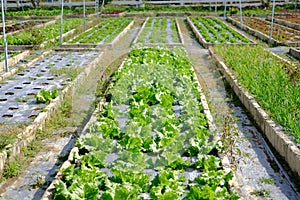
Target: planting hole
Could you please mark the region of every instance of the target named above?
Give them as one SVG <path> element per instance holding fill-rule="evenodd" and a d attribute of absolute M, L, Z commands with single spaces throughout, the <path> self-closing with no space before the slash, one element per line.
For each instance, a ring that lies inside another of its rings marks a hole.
<path fill-rule="evenodd" d="M 4 98 L 0 98 L 0 102 L 3 102 L 8 100 Z"/>
<path fill-rule="evenodd" d="M 37 116 L 38 115 L 34 114 L 32 116 L 31 114 L 28 118 L 31 120 L 34 120 Z"/>
<path fill-rule="evenodd" d="M 9 110 L 18 110 L 20 108 L 18 107 L 9 107 Z"/>
<path fill-rule="evenodd" d="M 28 93 L 27 96 L 34 96 L 36 94 L 34 93 Z"/>
<path fill-rule="evenodd" d="M 48 82 L 45 82 L 41 83 L 41 85 L 49 85 L 49 83 Z"/>
<path fill-rule="evenodd" d="M 31 84 L 31 82 L 23 82 L 23 84 L 28 85 L 26 84 Z"/>
<path fill-rule="evenodd" d="M 11 114 L 5 114 L 1 116 L 4 118 L 12 118 L 14 116 Z"/>
<path fill-rule="evenodd" d="M 10 96 L 15 94 L 12 92 L 6 92 L 5 95 Z"/>
<path fill-rule="evenodd" d="M 14 87 L 14 89 L 23 89 L 23 87 L 17 86 L 18 87 Z"/>
<path fill-rule="evenodd" d="M 26 74 L 22 73 L 18 73 L 19 76 L 24 76 Z"/>
<path fill-rule="evenodd" d="M 48 80 L 54 80 L 54 77 L 50 77 L 48 78 L 46 79 Z"/>
<path fill-rule="evenodd" d="M 36 90 L 41 90 L 41 88 L 39 87 L 36 87 L 32 89 Z"/>
<path fill-rule="evenodd" d="M 47 70 L 46 69 L 42 69 L 41 72 L 47 72 Z"/>

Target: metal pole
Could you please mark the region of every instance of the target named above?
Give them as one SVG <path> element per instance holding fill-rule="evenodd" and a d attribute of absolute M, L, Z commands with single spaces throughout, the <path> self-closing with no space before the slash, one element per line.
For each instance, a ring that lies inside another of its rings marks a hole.
<path fill-rule="evenodd" d="M 86 1 L 84 0 L 84 3 L 83 1 L 84 4 L 83 3 L 84 8 L 83 14 L 84 16 L 83 15 L 84 19 L 84 31 L 86 31 Z"/>
<path fill-rule="evenodd" d="M 294 7 L 295 11 L 297 8 L 297 0 L 293 1 L 295 2 Z"/>
<path fill-rule="evenodd" d="M 8 62 L 7 59 L 8 59 L 7 48 L 6 36 L 5 31 L 5 24 L 4 9 L 4 4 L 3 0 L 1 0 L 2 17 L 2 19 L 3 33 L 4 49 L 4 55 L 5 67 L 5 71 L 8 72 L 9 70 Z"/>
<path fill-rule="evenodd" d="M 61 0 L 61 12 L 60 27 L 60 45 L 62 45 L 63 41 L 62 35 L 63 29 L 63 14 L 64 0 Z"/>
<path fill-rule="evenodd" d="M 242 10 L 242 0 L 239 1 L 240 5 L 240 22 L 243 23 Z"/>
<path fill-rule="evenodd" d="M 224 18 L 226 21 L 226 0 L 224 0 Z"/>
<path fill-rule="evenodd" d="M 271 45 L 272 39 L 272 33 L 274 20 L 274 16 L 275 4 L 275 0 L 273 0 L 272 13 L 272 17 L 270 27 L 270 38 L 269 42 Z"/>

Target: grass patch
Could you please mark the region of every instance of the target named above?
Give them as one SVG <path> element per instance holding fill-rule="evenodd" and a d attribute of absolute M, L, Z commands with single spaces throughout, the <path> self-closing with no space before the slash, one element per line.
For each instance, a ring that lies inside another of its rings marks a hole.
<path fill-rule="evenodd" d="M 2 175 L 4 177 L 2 178 L 8 179 L 6 178 L 11 178 L 20 174 L 22 170 L 21 164 L 20 164 L 18 160 L 15 160 L 11 162 L 6 164 L 5 167 L 5 169 Z"/>
<path fill-rule="evenodd" d="M 263 177 L 258 180 L 259 183 L 268 184 L 274 184 L 274 181 L 272 179 Z"/>
<path fill-rule="evenodd" d="M 74 80 L 78 75 L 81 71 L 81 68 L 78 66 L 74 68 L 63 67 L 61 68 L 55 68 L 51 69 L 50 73 L 54 76 L 60 76 L 65 75 L 66 77 L 71 79 Z"/>

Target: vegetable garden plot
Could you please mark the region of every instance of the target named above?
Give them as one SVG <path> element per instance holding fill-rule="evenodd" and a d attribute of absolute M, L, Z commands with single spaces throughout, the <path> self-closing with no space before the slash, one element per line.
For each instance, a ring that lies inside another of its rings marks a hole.
<path fill-rule="evenodd" d="M 274 22 L 278 24 L 292 28 L 298 30 L 300 30 L 300 18 L 296 16 L 277 16 L 274 18 Z M 267 20 L 270 21 L 271 21 L 272 18 L 269 16 L 267 16 Z"/>
<path fill-rule="evenodd" d="M 104 18 L 100 23 L 71 40 L 69 43 L 76 44 L 76 46 L 90 46 L 94 47 L 104 45 L 110 45 L 112 46 L 114 42 L 126 32 L 132 26 L 134 22 L 132 18 Z M 63 45 L 66 46 L 73 46 L 71 45 Z"/>
<path fill-rule="evenodd" d="M 239 23 L 237 18 L 232 18 L 228 17 L 228 20 L 232 22 L 234 24 L 245 30 L 246 30 L 263 40 L 269 42 L 270 38 L 269 39 L 270 29 L 270 22 L 267 21 L 259 18 L 249 17 L 244 17 L 243 20 L 243 24 Z M 300 45 L 300 31 L 290 28 L 277 24 L 274 23 L 273 27 L 272 42 L 273 44 L 278 45 L 296 46 Z"/>
<path fill-rule="evenodd" d="M 33 26 L 41 24 L 46 22 L 47 21 L 33 20 L 25 20 L 27 21 L 22 21 L 18 22 L 10 23 L 5 26 L 5 32 L 8 33 L 13 32 L 24 29 L 33 27 Z M 3 33 L 2 26 L 0 27 L 1 35 L 3 35 Z"/>
<path fill-rule="evenodd" d="M 10 45 L 39 45 L 46 41 L 48 41 L 54 38 L 59 36 L 60 32 L 60 20 L 55 23 L 44 27 L 38 28 L 36 28 L 29 31 L 21 32 L 11 35 L 7 35 L 7 44 Z M 83 19 L 73 18 L 72 19 L 68 19 L 64 20 L 63 29 L 63 33 L 65 33 L 75 28 L 81 24 L 82 22 L 83 24 Z M 0 45 L 3 45 L 3 40 L 0 40 Z"/>
<path fill-rule="evenodd" d="M 216 18 L 210 17 L 191 17 L 187 19 L 189 24 L 192 28 L 193 31 L 201 44 L 205 46 L 206 48 L 214 44 L 244 44 L 255 43 L 242 34 L 233 29 L 229 26 L 220 20 Z"/>
<path fill-rule="evenodd" d="M 176 18 L 147 18 L 144 23 L 137 37 L 134 41 L 133 44 L 140 43 L 142 43 L 146 45 L 161 45 L 165 44 L 172 45 L 182 45 L 183 40 L 182 42 L 181 32 Z"/>
<path fill-rule="evenodd" d="M 77 140 L 77 146 L 79 150 L 73 149 L 74 155 L 70 165 L 62 170 L 61 179 L 56 181 L 54 195 L 54 199 L 187 199 L 216 198 L 229 199 L 237 199 L 236 194 L 230 194 L 227 187 L 233 174 L 222 169 L 220 159 L 211 152 L 216 148 L 216 143 L 208 139 L 212 136 L 208 129 L 208 122 L 202 111 L 198 89 L 198 84 L 194 77 L 194 73 L 183 49 L 177 48 L 170 50 L 166 48 L 142 47 L 133 49 L 125 60 L 123 67 L 115 72 L 106 102 L 98 116 L 97 121 L 90 125 L 88 133 Z"/>
<path fill-rule="evenodd" d="M 296 143 L 300 144 L 300 89 L 299 85 L 300 83 L 299 79 L 300 75 L 295 66 L 289 66 L 273 55 L 269 52 L 258 46 L 253 47 L 249 46 L 241 47 L 224 47 L 218 46 L 216 49 L 217 53 L 223 57 L 226 65 L 232 69 L 236 77 L 241 85 L 252 94 L 261 107 L 267 112 L 274 121 L 280 124 Z"/>
<path fill-rule="evenodd" d="M 84 54 L 80 52 L 73 52 L 69 53 L 61 52 L 55 52 L 30 66 L 23 71 L 16 74 L 1 82 L 0 87 L 0 122 L 16 123 L 29 122 L 33 120 L 42 110 L 47 105 L 40 103 L 38 104 L 35 97 L 36 93 L 41 92 L 39 98 L 41 102 L 43 97 L 47 98 L 46 92 L 42 92 L 43 90 L 52 91 L 55 93 L 62 89 L 82 71 L 84 66 L 88 63 L 99 54 L 96 52 L 85 52 Z"/>

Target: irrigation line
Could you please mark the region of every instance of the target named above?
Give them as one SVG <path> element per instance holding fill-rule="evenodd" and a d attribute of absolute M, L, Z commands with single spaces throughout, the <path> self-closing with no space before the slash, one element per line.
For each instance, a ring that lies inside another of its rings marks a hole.
<path fill-rule="evenodd" d="M 224 20 L 226 20 L 226 0 L 224 0 Z"/>

